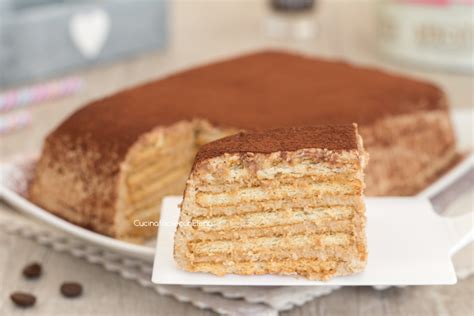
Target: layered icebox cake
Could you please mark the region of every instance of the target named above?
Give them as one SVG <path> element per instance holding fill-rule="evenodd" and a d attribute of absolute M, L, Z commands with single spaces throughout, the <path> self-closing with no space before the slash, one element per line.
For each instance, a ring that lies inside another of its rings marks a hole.
<path fill-rule="evenodd" d="M 197 150 L 205 143 L 243 131 L 254 131 L 285 127 L 357 123 L 371 160 L 366 172 L 367 195 L 408 195 L 416 193 L 452 164 L 456 156 L 455 142 L 445 95 L 442 90 L 433 84 L 374 69 L 354 66 L 343 62 L 323 60 L 286 52 L 265 51 L 213 63 L 171 75 L 165 78 L 123 91 L 88 104 L 71 115 L 46 138 L 29 192 L 30 199 L 39 206 L 73 223 L 119 239 L 139 242 L 156 234 L 156 223 L 159 219 L 161 200 L 165 195 L 181 195 Z"/>
<path fill-rule="evenodd" d="M 287 128 L 251 133 L 241 133 L 215 141 L 201 147 L 196 157 L 185 191 L 178 228 L 175 237 L 175 260 L 180 268 L 194 272 L 206 272 L 218 275 L 231 274 L 255 275 L 267 274 L 299 275 L 316 280 L 326 280 L 332 277 L 352 274 L 364 270 L 367 258 L 365 231 L 365 211 L 363 198 L 364 182 L 363 170 L 368 159 L 356 126 L 350 125 Z"/>

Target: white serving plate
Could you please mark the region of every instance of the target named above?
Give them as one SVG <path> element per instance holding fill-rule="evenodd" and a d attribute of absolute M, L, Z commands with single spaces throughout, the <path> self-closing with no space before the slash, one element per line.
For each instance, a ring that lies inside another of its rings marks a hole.
<path fill-rule="evenodd" d="M 149 242 L 143 245 L 135 244 L 112 238 L 89 230 L 71 223 L 63 219 L 52 214 L 32 203 L 28 200 L 14 191 L 4 187 L 0 187 L 0 197 L 17 209 L 24 213 L 42 221 L 52 226 L 83 240 L 105 249 L 103 250 L 109 250 L 131 257 L 145 260 L 150 262 L 153 260 L 155 249 L 154 242 Z"/>
<path fill-rule="evenodd" d="M 36 157 L 23 157 L 13 162 L 0 164 L 0 177 L 1 181 L 0 188 L 0 199 L 6 202 L 21 212 L 52 226 L 55 228 L 74 236 L 101 248 L 131 257 L 144 260 L 149 262 L 153 261 L 155 250 L 155 243 L 154 239 L 142 245 L 126 242 L 103 235 L 71 223 L 50 213 L 26 199 L 24 195 L 28 182 L 31 177 L 32 167 L 36 161 Z"/>
<path fill-rule="evenodd" d="M 179 205 L 182 197 L 166 197 L 163 202 L 160 229 L 158 233 L 152 281 L 159 284 L 258 286 L 304 286 L 327 285 L 409 285 L 454 284 L 457 280 L 450 256 L 473 240 L 473 212 L 454 218 L 442 217 L 435 213 L 429 200 L 424 197 L 388 197 L 366 198 L 368 262 L 364 272 L 350 276 L 334 278 L 326 282 L 314 281 L 299 277 L 291 276 L 263 275 L 255 276 L 233 275 L 217 276 L 207 273 L 191 273 L 178 269 L 173 257 L 174 243 L 174 235 L 179 218 Z"/>
<path fill-rule="evenodd" d="M 142 245 L 133 244 L 128 242 L 117 240 L 94 232 L 68 222 L 56 216 L 37 206 L 24 198 L 19 187 L 24 187 L 30 175 L 31 163 L 35 161 L 31 159 L 24 159 L 14 162 L 0 163 L 0 198 L 13 206 L 19 211 L 38 219 L 56 228 L 95 245 L 131 257 L 153 262 L 155 251 L 155 244 L 154 240 Z M 453 120 L 460 150 L 471 150 L 472 146 L 472 137 L 473 109 L 453 110 Z M 424 191 L 421 195 L 430 197 L 435 191 L 437 192 L 448 186 L 466 172 L 472 165 L 472 157 L 464 160 Z"/>

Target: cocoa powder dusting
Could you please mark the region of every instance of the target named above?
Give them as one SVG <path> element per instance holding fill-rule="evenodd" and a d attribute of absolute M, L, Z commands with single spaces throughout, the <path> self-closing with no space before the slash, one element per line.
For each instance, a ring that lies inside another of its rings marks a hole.
<path fill-rule="evenodd" d="M 343 124 L 355 122 L 360 125 L 369 124 L 377 119 L 388 115 L 444 107 L 443 92 L 434 85 L 383 72 L 379 70 L 355 67 L 343 62 L 327 61 L 284 52 L 264 51 L 196 68 L 118 93 L 85 106 L 70 117 L 54 131 L 49 140 L 66 135 L 75 143 L 78 139 L 93 143 L 95 148 L 100 148 L 105 159 L 107 155 L 117 154 L 119 162 L 139 136 L 159 125 L 167 126 L 181 120 L 190 120 L 194 118 L 202 118 L 217 126 L 232 127 L 248 130 L 255 130 L 294 126 L 309 126 L 321 124 Z"/>
<path fill-rule="evenodd" d="M 343 125 L 326 125 L 307 127 L 297 127 L 276 129 L 257 132 L 241 133 L 220 139 L 202 146 L 196 156 L 195 163 L 228 153 L 264 153 L 281 152 L 282 157 L 286 156 L 286 152 L 294 151 L 307 148 L 315 148 L 331 150 L 357 150 L 357 127 L 352 124 L 347 124 Z"/>

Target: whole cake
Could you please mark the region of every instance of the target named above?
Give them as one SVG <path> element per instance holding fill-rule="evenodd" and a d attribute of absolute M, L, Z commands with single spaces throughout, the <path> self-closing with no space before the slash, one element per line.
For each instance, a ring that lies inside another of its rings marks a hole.
<path fill-rule="evenodd" d="M 140 240 L 155 233 L 154 227 L 146 227 L 146 222 L 158 220 L 161 197 L 171 194 L 182 194 L 197 149 L 207 142 L 242 131 L 323 124 L 349 124 L 356 121 L 371 158 L 366 174 L 367 195 L 402 195 L 413 194 L 422 188 L 438 173 L 448 166 L 455 156 L 455 145 L 445 95 L 439 88 L 431 84 L 372 69 L 356 67 L 342 62 L 324 61 L 300 55 L 269 51 L 257 53 L 207 65 L 179 73 L 105 98 L 88 104 L 70 116 L 46 138 L 30 190 L 31 201 L 72 222 L 120 239 Z"/>
<path fill-rule="evenodd" d="M 218 140 L 202 146 L 198 153 L 185 190 L 178 227 L 175 237 L 175 260 L 180 268 L 193 272 L 207 272 L 219 275 L 228 274 L 297 274 L 312 279 L 325 280 L 331 277 L 351 274 L 362 271 L 365 266 L 367 256 L 365 232 L 365 210 L 362 196 L 364 187 L 363 170 L 368 160 L 355 124 L 327 126 L 286 128 L 250 133 L 241 133 Z"/>

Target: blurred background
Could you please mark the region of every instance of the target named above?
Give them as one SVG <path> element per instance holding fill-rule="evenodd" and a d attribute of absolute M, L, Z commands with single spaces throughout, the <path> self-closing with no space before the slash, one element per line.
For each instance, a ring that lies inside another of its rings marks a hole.
<path fill-rule="evenodd" d="M 432 81 L 446 90 L 452 108 L 473 132 L 474 44 L 474 0 L 187 0 L 162 1 L 155 0 L 0 0 L 0 114 L 1 160 L 8 160 L 17 155 L 38 152 L 46 134 L 70 113 L 87 102 L 115 92 L 195 65 L 262 49 L 274 48 L 297 51 L 323 58 L 344 60 L 355 64 L 373 66 Z M 472 276 L 454 287 L 436 287 L 388 290 L 380 292 L 365 288 L 338 290 L 339 296 L 318 299 L 314 304 L 298 310 L 301 315 L 348 312 L 343 305 L 347 304 L 361 311 L 384 311 L 391 313 L 473 315 L 474 282 Z M 115 275 L 103 275 L 99 267 L 85 267 L 85 262 L 76 263 L 72 258 L 64 258 L 25 244 L 57 262 L 63 262 L 90 278 L 103 278 L 103 284 L 117 284 L 117 294 L 112 297 L 104 286 L 97 313 L 104 314 L 116 305 L 117 299 L 130 303 L 126 296 L 141 297 L 143 304 L 134 302 L 136 311 L 124 306 L 121 312 L 151 314 L 153 310 L 200 313 L 195 307 L 182 307 L 178 302 L 149 293 L 144 288 L 114 279 Z M 0 276 L 15 262 L 1 262 L 5 257 L 0 248 Z M 472 149 L 472 136 L 461 146 Z M 93 314 L 89 306 L 82 312 Z"/>
<path fill-rule="evenodd" d="M 3 157 L 18 151 L 37 151 L 45 134 L 69 113 L 89 100 L 195 65 L 264 48 L 280 48 L 298 51 L 325 58 L 340 59 L 358 64 L 376 66 L 433 81 L 446 90 L 453 108 L 473 107 L 473 40 L 474 20 L 473 1 L 467 0 L 238 0 L 219 1 L 215 0 L 172 1 L 129 0 L 0 0 L 0 132 L 9 136 L 2 141 Z"/>

